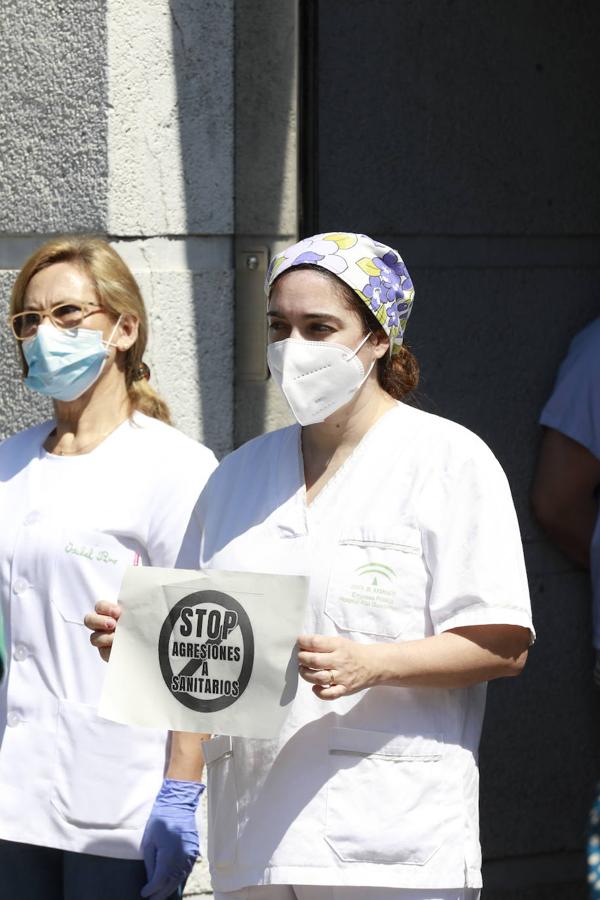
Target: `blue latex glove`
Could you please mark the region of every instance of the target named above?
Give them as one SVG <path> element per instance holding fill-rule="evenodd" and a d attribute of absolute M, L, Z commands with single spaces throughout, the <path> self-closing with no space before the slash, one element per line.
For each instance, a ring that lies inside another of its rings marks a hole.
<path fill-rule="evenodd" d="M 199 854 L 199 838 L 195 816 L 195 812 L 201 795 L 205 788 L 202 783 L 165 779 L 157 796 L 146 825 L 142 841 L 142 848 L 148 881 L 141 891 L 141 896 L 155 900 L 166 900 L 188 876 Z"/>

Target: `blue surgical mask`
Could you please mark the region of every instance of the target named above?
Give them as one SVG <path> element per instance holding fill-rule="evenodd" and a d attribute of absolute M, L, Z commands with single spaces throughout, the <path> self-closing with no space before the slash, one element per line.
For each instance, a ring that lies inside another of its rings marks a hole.
<path fill-rule="evenodd" d="M 34 337 L 23 342 L 23 353 L 28 366 L 28 372 L 24 383 L 31 389 L 56 400 L 70 401 L 78 398 L 97 381 L 105 364 L 112 339 L 120 321 L 120 316 L 108 340 L 104 341 L 101 330 L 82 328 L 62 330 L 50 324 L 40 324 Z"/>

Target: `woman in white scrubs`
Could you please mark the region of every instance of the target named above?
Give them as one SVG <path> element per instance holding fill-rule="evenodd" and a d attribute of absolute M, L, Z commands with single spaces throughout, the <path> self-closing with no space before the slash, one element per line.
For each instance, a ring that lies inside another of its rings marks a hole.
<path fill-rule="evenodd" d="M 229 900 L 476 900 L 480 886 L 477 751 L 484 710 L 486 680 L 521 672 L 533 632 L 519 530 L 506 477 L 489 449 L 466 428 L 401 403 L 417 379 L 416 361 L 401 343 L 415 291 L 397 252 L 360 234 L 334 233 L 305 239 L 274 258 L 268 274 L 269 366 L 299 423 L 253 440 L 226 458 L 210 479 L 196 511 L 202 534 L 199 561 L 203 568 L 310 575 L 309 603 L 298 655 L 302 682 L 279 739 L 263 741 L 217 736 L 202 744 L 208 772 L 209 855 L 215 898 Z M 101 603 L 89 620 L 97 647 L 110 647 L 115 620 Z"/>
<path fill-rule="evenodd" d="M 0 595 L 7 647 L 7 669 L 0 694 L 0 895 L 28 900 L 134 900 L 148 880 L 140 846 L 145 825 L 151 817 L 143 848 L 151 879 L 155 876 L 156 840 L 164 815 L 153 803 L 158 790 L 171 797 L 183 778 L 188 806 L 193 810 L 201 789 L 184 766 L 179 771 L 176 752 L 165 782 L 166 733 L 120 726 L 98 718 L 95 711 L 104 676 L 103 664 L 84 638 L 83 615 L 100 598 L 116 600 L 122 576 L 129 565 L 189 566 L 182 544 L 196 499 L 216 464 L 212 452 L 170 427 L 168 408 L 148 384 L 149 370 L 142 361 L 147 337 L 146 311 L 136 281 L 120 257 L 105 241 L 89 238 L 61 238 L 46 243 L 26 262 L 14 285 L 10 319 L 21 355 L 26 386 L 54 399 L 54 419 L 19 433 L 0 444 Z M 174 742 L 176 751 L 187 739 L 182 734 Z"/>

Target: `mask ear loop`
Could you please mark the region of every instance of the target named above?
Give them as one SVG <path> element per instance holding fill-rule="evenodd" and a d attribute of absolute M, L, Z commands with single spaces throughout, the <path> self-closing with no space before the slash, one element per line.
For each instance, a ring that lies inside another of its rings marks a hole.
<path fill-rule="evenodd" d="M 116 347 L 116 344 L 111 343 L 115 333 L 115 332 L 119 326 L 122 318 L 122 314 L 120 314 L 111 333 L 107 341 L 103 341 L 106 348 L 111 347 Z"/>
<path fill-rule="evenodd" d="M 350 356 L 346 357 L 346 361 L 350 361 L 352 359 L 356 356 L 358 352 L 372 335 L 373 334 L 370 330 L 365 336 L 358 346 Z M 376 359 L 373 359 L 368 369 L 358 385 L 357 390 L 361 388 L 368 378 L 375 365 Z M 362 364 L 359 359 L 359 363 L 362 367 Z"/>
<path fill-rule="evenodd" d="M 358 346 L 345 360 L 350 360 L 356 356 L 359 351 L 364 345 L 373 333 L 370 330 L 364 337 Z"/>

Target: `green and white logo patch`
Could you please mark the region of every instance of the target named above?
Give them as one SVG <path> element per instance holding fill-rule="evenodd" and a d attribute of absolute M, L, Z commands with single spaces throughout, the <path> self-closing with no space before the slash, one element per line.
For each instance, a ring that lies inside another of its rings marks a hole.
<path fill-rule="evenodd" d="M 395 570 L 389 566 L 379 562 L 372 561 L 358 567 L 354 570 L 345 584 L 339 599 L 345 603 L 361 605 L 374 608 L 392 608 L 396 606 L 397 594 L 396 584 L 397 578 Z"/>

